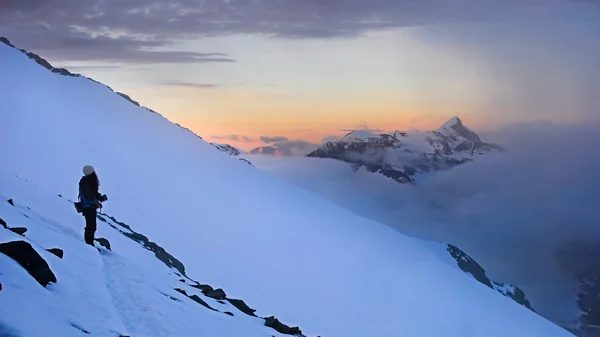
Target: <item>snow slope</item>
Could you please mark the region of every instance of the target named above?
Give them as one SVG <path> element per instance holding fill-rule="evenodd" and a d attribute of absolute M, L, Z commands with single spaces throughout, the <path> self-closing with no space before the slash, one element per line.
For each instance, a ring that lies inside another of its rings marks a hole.
<path fill-rule="evenodd" d="M 105 256 L 82 244 L 83 221 L 69 203 L 49 196 L 58 194 L 75 199 L 82 165 L 94 164 L 101 178 L 101 191 L 110 197 L 104 211 L 142 233 L 185 263 L 187 275 L 226 291 L 228 296 L 245 300 L 261 316 L 275 315 L 287 325 L 299 325 L 306 336 L 343 337 L 388 336 L 456 336 L 533 336 L 548 337 L 571 336 L 568 332 L 461 273 L 429 250 L 426 243 L 402 235 L 387 227 L 360 217 L 313 194 L 218 151 L 192 133 L 120 97 L 106 87 L 82 77 L 63 77 L 44 69 L 13 48 L 0 43 L 0 156 L 2 160 L 0 194 L 38 213 L 40 221 L 21 219 L 15 212 L 0 209 L 7 222 L 28 222 L 32 242 L 41 247 L 60 245 L 69 253 L 60 263 L 44 255 L 57 273 L 57 284 L 34 292 L 19 290 L 20 283 L 31 282 L 16 265 L 2 256 L 1 324 L 35 336 L 34 328 L 51 330 L 56 321 L 84 320 L 97 336 L 109 336 L 123 332 L 171 336 L 257 336 L 272 332 L 254 321 L 231 323 L 225 315 L 187 303 L 166 312 L 161 306 L 165 298 L 150 291 L 170 284 L 171 279 L 139 275 L 159 273 L 159 266 L 141 257 L 143 250 L 135 253 L 101 222 L 99 232 L 114 241 L 114 254 Z M 48 193 L 36 193 L 9 182 L 15 174 Z M 191 327 L 178 330 L 168 321 L 175 318 Z M 106 326 L 100 326 L 89 317 L 99 312 Z M 12 316 L 3 308 L 24 306 Z M 189 334 L 199 325 L 206 325 L 204 332 Z M 13 239 L 10 233 L 2 233 L 2 241 Z M 35 319 L 23 319 L 24 312 L 31 313 Z M 188 321 L 189 316 L 201 324 Z"/>

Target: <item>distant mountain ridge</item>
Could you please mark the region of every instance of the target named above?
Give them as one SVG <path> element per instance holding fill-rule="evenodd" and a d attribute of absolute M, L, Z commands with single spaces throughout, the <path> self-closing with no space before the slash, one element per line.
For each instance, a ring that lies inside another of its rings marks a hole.
<path fill-rule="evenodd" d="M 424 173 L 441 170 L 470 161 L 476 157 L 492 152 L 501 150 L 500 146 L 483 142 L 475 132 L 463 124 L 459 117 L 452 117 L 439 128 L 433 131 L 420 132 L 416 131 L 407 132 L 398 130 L 391 133 L 373 133 L 367 130 L 356 130 L 349 133 L 337 141 L 326 143 L 313 152 L 309 153 L 307 157 L 329 158 L 341 160 L 354 164 L 358 167 L 365 166 L 370 172 L 377 172 L 402 183 L 414 182 L 416 173 Z"/>

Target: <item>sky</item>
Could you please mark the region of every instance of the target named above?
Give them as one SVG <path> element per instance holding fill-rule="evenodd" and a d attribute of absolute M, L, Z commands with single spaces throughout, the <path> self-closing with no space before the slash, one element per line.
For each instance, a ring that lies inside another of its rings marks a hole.
<path fill-rule="evenodd" d="M 189 128 L 207 140 L 234 145 L 245 150 L 264 145 L 316 144 L 345 134 L 342 130 L 365 129 L 386 130 L 434 129 L 456 114 L 468 125 L 477 130 L 488 130 L 516 123 L 544 120 L 559 123 L 600 123 L 600 101 L 597 94 L 600 83 L 600 3 L 593 0 L 466 0 L 462 1 L 360 0 L 301 1 L 285 0 L 206 0 L 144 1 L 8 0 L 0 3 L 0 36 L 7 36 L 16 46 L 38 53 L 52 63 L 93 78 L 129 95 L 140 103 Z"/>

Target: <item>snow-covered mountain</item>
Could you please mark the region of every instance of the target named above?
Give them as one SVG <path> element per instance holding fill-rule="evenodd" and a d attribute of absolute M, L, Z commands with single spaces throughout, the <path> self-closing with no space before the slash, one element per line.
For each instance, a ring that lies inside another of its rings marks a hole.
<path fill-rule="evenodd" d="M 238 156 L 243 153 L 243 151 L 239 149 L 228 144 L 210 143 L 210 144 L 214 146 L 219 150 L 233 156 Z"/>
<path fill-rule="evenodd" d="M 490 281 L 478 265 L 457 247 L 410 238 L 390 228 L 358 216 L 318 196 L 241 162 L 167 119 L 82 76 L 65 76 L 38 65 L 14 47 L 0 43 L 0 157 L 0 284 L 0 334 L 11 336 L 275 336 L 288 335 L 333 337 L 396 336 L 501 337 L 510 336 L 559 337 L 572 335 L 527 308 L 527 303 L 517 288 Z M 112 250 L 98 250 L 83 243 L 83 219 L 75 210 L 71 200 L 76 198 L 81 166 L 92 163 L 100 175 L 101 191 L 110 197 L 98 218 L 98 237 L 108 239 Z"/>
<path fill-rule="evenodd" d="M 376 134 L 366 130 L 356 130 L 349 133 L 337 141 L 326 143 L 308 155 L 309 157 L 332 158 L 352 163 L 360 167 L 364 166 L 371 172 L 378 172 L 399 182 L 405 183 L 415 181 L 415 175 L 445 169 L 472 160 L 477 156 L 502 149 L 499 146 L 483 142 L 476 133 L 464 125 L 458 117 L 453 117 L 435 131 L 415 132 L 394 131 L 390 133 Z"/>

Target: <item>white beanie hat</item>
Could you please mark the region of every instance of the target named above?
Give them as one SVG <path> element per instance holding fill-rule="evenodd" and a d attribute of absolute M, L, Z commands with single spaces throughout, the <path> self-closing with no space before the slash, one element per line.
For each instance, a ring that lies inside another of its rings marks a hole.
<path fill-rule="evenodd" d="M 83 168 L 83 172 L 85 176 L 88 176 L 94 172 L 94 168 L 90 165 L 85 165 Z"/>

